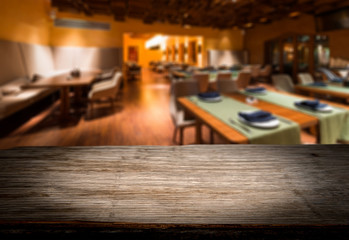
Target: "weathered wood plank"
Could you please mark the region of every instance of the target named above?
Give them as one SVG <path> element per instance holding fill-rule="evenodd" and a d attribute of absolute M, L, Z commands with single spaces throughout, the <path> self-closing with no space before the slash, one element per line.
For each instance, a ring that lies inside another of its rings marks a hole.
<path fill-rule="evenodd" d="M 77 221 L 172 224 L 349 224 L 349 172 L 348 149 L 345 145 L 296 146 L 228 145 L 201 145 L 199 146 L 169 147 L 135 146 L 121 147 L 38 147 L 4 150 L 0 152 L 0 221 Z"/>

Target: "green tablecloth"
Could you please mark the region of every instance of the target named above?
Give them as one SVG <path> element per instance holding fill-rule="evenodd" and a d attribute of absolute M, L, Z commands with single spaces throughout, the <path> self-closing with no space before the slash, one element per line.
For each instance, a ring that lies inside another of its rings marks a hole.
<path fill-rule="evenodd" d="M 302 84 L 301 86 L 312 88 L 322 89 L 330 91 L 344 93 L 348 94 L 348 98 L 349 96 L 349 87 L 337 86 L 334 83 L 332 84 L 325 86 L 314 86 L 307 84 Z"/>
<path fill-rule="evenodd" d="M 296 110 L 315 117 L 319 119 L 320 131 L 320 143 L 325 144 L 331 144 L 335 143 L 339 140 L 349 141 L 349 113 L 346 109 L 334 108 L 332 112 L 328 113 L 324 113 L 308 110 L 302 109 L 294 105 L 294 101 L 301 101 L 306 99 L 301 97 L 297 97 L 275 92 L 269 91 L 265 94 L 253 94 L 242 91 L 243 94 L 256 97 L 257 98 L 274 104 Z"/>
<path fill-rule="evenodd" d="M 280 124 L 277 128 L 269 129 L 264 129 L 252 127 L 247 126 L 250 130 L 250 132 L 247 132 L 237 124 L 233 124 L 229 121 L 229 117 L 233 119 L 241 125 L 248 126 L 241 123 L 238 119 L 238 112 L 246 110 L 260 110 L 247 104 L 245 104 L 228 97 L 222 96 L 223 100 L 219 102 L 213 103 L 206 102 L 202 101 L 196 96 L 187 97 L 198 106 L 207 112 L 213 115 L 225 123 L 238 131 L 249 139 L 250 143 L 255 144 L 300 144 L 300 129 L 298 124 L 294 122 L 290 121 L 284 122 L 280 120 Z M 282 117 L 276 116 L 280 118 Z"/>
<path fill-rule="evenodd" d="M 239 73 L 239 71 L 210 71 L 212 72 L 206 71 L 202 71 L 202 73 L 208 73 L 209 75 L 209 81 L 212 82 L 216 81 L 216 80 L 218 73 L 223 72 L 221 73 L 227 72 L 231 72 L 232 74 L 232 79 L 238 78 L 237 77 Z M 185 79 L 188 79 L 192 77 L 192 74 L 184 71 L 178 71 L 178 72 L 183 74 Z"/>

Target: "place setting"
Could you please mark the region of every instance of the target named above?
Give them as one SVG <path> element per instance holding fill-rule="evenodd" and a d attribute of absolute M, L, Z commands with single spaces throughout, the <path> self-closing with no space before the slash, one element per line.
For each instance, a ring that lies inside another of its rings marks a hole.
<path fill-rule="evenodd" d="M 212 91 L 210 92 L 199 93 L 198 95 L 198 99 L 205 102 L 212 102 L 210 103 L 218 102 L 222 101 L 222 97 L 219 92 Z"/>
<path fill-rule="evenodd" d="M 262 87 L 258 87 L 260 86 L 256 87 L 249 87 L 245 88 L 245 92 L 247 93 L 258 94 L 267 94 L 267 92 L 266 88 Z"/>
<path fill-rule="evenodd" d="M 213 103 L 222 101 L 222 97 L 220 93 L 217 91 L 217 87 L 215 83 L 210 83 L 206 81 L 198 81 L 200 93 L 198 93 L 198 99 L 204 102 Z"/>
<path fill-rule="evenodd" d="M 273 115 L 269 112 L 260 110 L 245 110 L 247 111 L 242 111 L 238 112 L 238 121 L 235 121 L 233 118 L 229 118 L 229 122 L 233 124 L 238 126 L 244 130 L 249 133 L 253 131 L 248 127 L 251 127 L 263 129 L 270 129 L 277 128 L 280 124 L 280 122 L 278 118 Z"/>
<path fill-rule="evenodd" d="M 307 110 L 319 112 L 323 113 L 327 113 L 332 112 L 333 108 L 333 107 L 327 104 L 323 103 L 316 99 L 317 100 L 308 100 L 298 101 L 294 102 L 294 105 L 299 108 Z"/>
<path fill-rule="evenodd" d="M 324 82 L 311 82 L 313 83 L 309 83 L 308 86 L 323 87 L 327 87 L 328 85 Z"/>

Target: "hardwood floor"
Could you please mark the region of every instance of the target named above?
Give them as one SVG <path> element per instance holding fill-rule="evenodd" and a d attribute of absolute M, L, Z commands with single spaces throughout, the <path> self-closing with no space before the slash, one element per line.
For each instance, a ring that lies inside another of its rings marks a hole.
<path fill-rule="evenodd" d="M 0 139 L 0 149 L 5 149 L 20 146 L 88 146 L 111 145 L 176 145 L 172 141 L 174 126 L 171 120 L 169 112 L 169 96 L 170 82 L 161 74 L 154 73 L 147 69 L 143 69 L 142 74 L 142 79 L 129 82 L 126 88 L 122 89 L 117 102 L 114 105 L 113 110 L 108 102 L 94 105 L 93 112 L 74 114 L 74 118 L 67 123 L 63 124 L 59 122 L 59 101 L 46 110 L 37 115 L 29 120 L 9 135 Z M 184 144 L 191 144 L 195 142 L 195 129 L 193 127 L 185 129 L 184 137 Z M 203 138 L 205 143 L 209 143 L 209 131 L 204 126 L 203 131 Z M 302 138 L 303 142 L 314 143 L 314 138 L 303 133 Z M 215 135 L 215 143 L 226 143 L 221 139 Z"/>
<path fill-rule="evenodd" d="M 172 141 L 172 136 L 174 129 L 169 112 L 169 80 L 165 79 L 163 75 L 154 73 L 144 68 L 142 75 L 142 80 L 134 81 L 130 81 L 127 87 L 123 89 L 118 97 L 118 101 L 114 104 L 114 109 L 110 109 L 110 103 L 105 103 L 95 104 L 92 112 L 87 113 L 75 114 L 73 119 L 67 123 L 63 124 L 59 122 L 59 100 L 53 106 L 34 117 L 29 120 L 9 135 L 0 139 L 0 148 L 5 149 L 20 146 L 85 146 L 108 145 L 175 145 Z M 185 130 L 184 144 L 189 144 L 195 141 L 194 128 Z"/>

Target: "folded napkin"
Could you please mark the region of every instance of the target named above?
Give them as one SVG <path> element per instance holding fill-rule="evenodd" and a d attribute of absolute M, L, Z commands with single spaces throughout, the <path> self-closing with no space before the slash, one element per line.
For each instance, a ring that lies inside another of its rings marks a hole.
<path fill-rule="evenodd" d="M 270 113 L 265 111 L 258 110 L 256 111 L 250 113 L 242 112 L 240 112 L 238 113 L 240 117 L 241 117 L 247 121 L 252 122 L 264 122 L 269 121 L 277 118 Z"/>
<path fill-rule="evenodd" d="M 327 86 L 327 84 L 323 82 L 312 82 L 314 83 L 310 83 L 309 86 L 325 86 L 323 87 Z"/>
<path fill-rule="evenodd" d="M 343 78 L 341 78 L 337 77 L 339 78 L 334 78 L 330 79 L 330 82 L 340 83 L 343 82 Z"/>
<path fill-rule="evenodd" d="M 200 93 L 197 95 L 201 98 L 216 98 L 220 96 L 221 95 L 217 92 L 203 92 L 205 93 Z"/>
<path fill-rule="evenodd" d="M 263 87 L 258 87 L 250 88 L 252 87 L 248 88 L 245 88 L 245 91 L 250 92 L 252 93 L 257 92 L 265 91 L 266 89 Z"/>
<path fill-rule="evenodd" d="M 295 105 L 301 107 L 305 107 L 310 108 L 314 110 L 316 110 L 320 108 L 326 107 L 328 105 L 326 104 L 320 103 L 319 100 L 306 100 L 299 102 L 295 102 Z"/>

